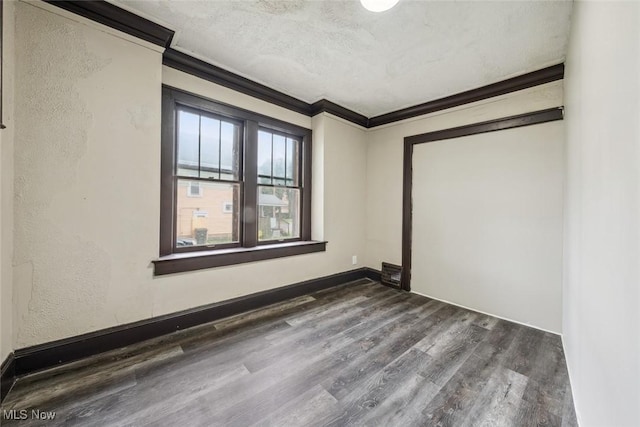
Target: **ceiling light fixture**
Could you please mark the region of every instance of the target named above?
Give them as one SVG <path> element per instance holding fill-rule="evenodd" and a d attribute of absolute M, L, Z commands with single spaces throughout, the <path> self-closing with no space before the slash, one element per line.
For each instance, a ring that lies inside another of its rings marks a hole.
<path fill-rule="evenodd" d="M 382 12 L 390 9 L 396 5 L 399 0 L 360 0 L 363 7 L 368 10 L 374 12 Z"/>

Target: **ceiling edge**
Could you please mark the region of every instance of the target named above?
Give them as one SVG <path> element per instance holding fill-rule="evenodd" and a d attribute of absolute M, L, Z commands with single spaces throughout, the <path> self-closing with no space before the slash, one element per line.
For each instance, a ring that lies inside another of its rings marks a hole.
<path fill-rule="evenodd" d="M 370 118 L 369 121 L 369 127 L 374 127 L 406 119 L 439 111 L 521 90 L 563 79 L 564 75 L 564 64 L 561 63 L 485 86 L 424 103 Z"/>
<path fill-rule="evenodd" d="M 167 47 L 163 55 L 163 65 L 176 69 L 203 79 L 271 103 L 308 116 L 311 116 L 311 105 L 303 101 L 236 74 L 214 65 L 208 63 L 189 55 Z"/>
<path fill-rule="evenodd" d="M 42 0 L 48 3 L 141 39 L 166 48 L 163 57 L 163 64 L 170 67 L 271 103 L 311 117 L 323 112 L 329 113 L 366 128 L 370 128 L 435 112 L 563 79 L 564 75 L 564 63 L 558 64 L 475 89 L 369 118 L 363 115 L 325 99 L 320 100 L 311 104 L 229 71 L 173 49 L 169 47 L 175 32 L 167 28 L 103 0 L 85 1 L 72 0 L 66 1 Z"/>

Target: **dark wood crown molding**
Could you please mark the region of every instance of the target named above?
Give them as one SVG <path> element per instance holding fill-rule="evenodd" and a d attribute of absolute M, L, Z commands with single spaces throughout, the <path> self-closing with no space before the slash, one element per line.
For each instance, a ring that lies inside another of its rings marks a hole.
<path fill-rule="evenodd" d="M 421 134 L 404 138 L 403 172 L 402 219 L 402 277 L 401 281 L 402 289 L 410 291 L 412 255 L 412 220 L 413 216 L 412 209 L 413 165 L 412 163 L 413 147 L 418 144 L 431 142 L 520 127 L 549 122 L 563 119 L 563 107 L 558 107 L 478 123 Z"/>
<path fill-rule="evenodd" d="M 370 118 L 325 99 L 320 100 L 310 104 L 228 71 L 172 49 L 166 49 L 163 59 L 163 64 L 187 73 L 305 115 L 312 117 L 323 112 L 329 113 L 363 127 L 370 128 L 431 113 L 517 91 L 558 80 L 564 78 L 564 64 L 559 64 L 486 86 L 375 117 Z"/>
<path fill-rule="evenodd" d="M 373 117 L 369 119 L 368 127 L 374 127 L 431 113 L 482 100 L 529 88 L 551 82 L 563 79 L 564 75 L 564 64 L 559 64 L 525 74 L 492 84 L 457 94 L 385 114 Z"/>
<path fill-rule="evenodd" d="M 322 99 L 310 105 L 310 111 L 309 115 L 313 117 L 319 113 L 326 112 L 366 128 L 370 126 L 368 126 L 369 119 L 365 116 L 348 109 L 325 99 Z"/>
<path fill-rule="evenodd" d="M 123 32 L 162 47 L 168 47 L 170 44 L 174 35 L 174 31 L 105 1 L 99 0 L 75 1 L 43 0 L 48 3 Z"/>
<path fill-rule="evenodd" d="M 325 99 L 310 104 L 224 69 L 193 57 L 187 54 L 168 48 L 163 55 L 163 65 L 173 68 L 225 87 L 285 108 L 304 115 L 312 117 L 322 112 L 326 112 L 361 126 L 368 127 L 368 118 L 362 115 Z"/>
<path fill-rule="evenodd" d="M 163 64 L 170 67 L 223 86 L 305 115 L 310 115 L 310 105 L 307 103 L 251 80 L 178 51 L 168 48 L 163 55 Z"/>
<path fill-rule="evenodd" d="M 403 109 L 369 118 L 325 99 L 320 100 L 311 104 L 211 64 L 170 48 L 170 44 L 175 32 L 103 0 L 74 1 L 44 0 L 46 2 L 79 15 L 155 44 L 166 48 L 162 64 L 265 101 L 311 117 L 322 112 L 326 112 L 366 128 L 370 128 L 431 113 L 559 80 L 564 77 L 564 64 L 559 64 L 489 85 Z"/>

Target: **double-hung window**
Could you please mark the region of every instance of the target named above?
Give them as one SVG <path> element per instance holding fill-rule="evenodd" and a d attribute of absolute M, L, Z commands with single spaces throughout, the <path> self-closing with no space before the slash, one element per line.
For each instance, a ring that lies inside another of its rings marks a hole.
<path fill-rule="evenodd" d="M 161 180 L 160 258 L 155 261 L 155 275 L 248 262 L 325 250 L 325 242 L 311 242 L 311 131 L 292 124 L 209 100 L 164 86 L 163 91 Z"/>

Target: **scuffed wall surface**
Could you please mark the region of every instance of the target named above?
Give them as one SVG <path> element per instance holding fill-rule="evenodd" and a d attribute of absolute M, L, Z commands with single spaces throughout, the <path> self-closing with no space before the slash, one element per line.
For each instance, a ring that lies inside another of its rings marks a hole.
<path fill-rule="evenodd" d="M 20 53 L 16 65 L 16 131 L 14 208 L 15 222 L 14 288 L 17 302 L 17 347 L 73 335 L 151 314 L 151 303 L 143 286 L 130 286 L 135 273 L 122 282 L 122 274 L 114 271 L 127 270 L 127 263 L 137 263 L 146 267 L 154 251 L 152 246 L 141 254 L 131 244 L 152 238 L 157 219 L 137 216 L 135 203 L 142 198 L 155 198 L 158 192 L 151 169 L 158 163 L 160 54 L 74 22 L 28 4 L 16 2 L 16 48 Z"/>
<path fill-rule="evenodd" d="M 364 252 L 364 224 L 366 132 L 331 116 L 311 127 L 315 133 L 324 134 L 325 143 L 318 157 L 326 171 L 318 185 L 325 199 L 320 213 L 314 212 L 329 243 L 325 252 L 153 278 L 151 261 L 158 256 L 161 86 L 164 78 L 171 79 L 165 83 L 211 98 L 221 95 L 226 103 L 253 104 L 258 113 L 311 126 L 311 118 L 249 100 L 246 96 L 179 72 L 163 74 L 160 53 L 92 25 L 85 25 L 34 4 L 17 2 L 18 48 L 23 54 L 18 58 L 15 193 L 15 261 L 14 272 L 16 349 L 278 287 L 359 267 L 352 265 L 351 256 Z"/>
<path fill-rule="evenodd" d="M 14 2 L 5 1 L 3 12 L 3 59 L 2 63 L 3 83 L 2 99 L 3 105 L 3 122 L 7 127 L 0 131 L 0 364 L 14 350 L 13 327 L 13 296 L 12 273 L 13 233 L 13 152 L 14 130 L 14 92 L 13 88 L 15 51 L 14 46 Z"/>

